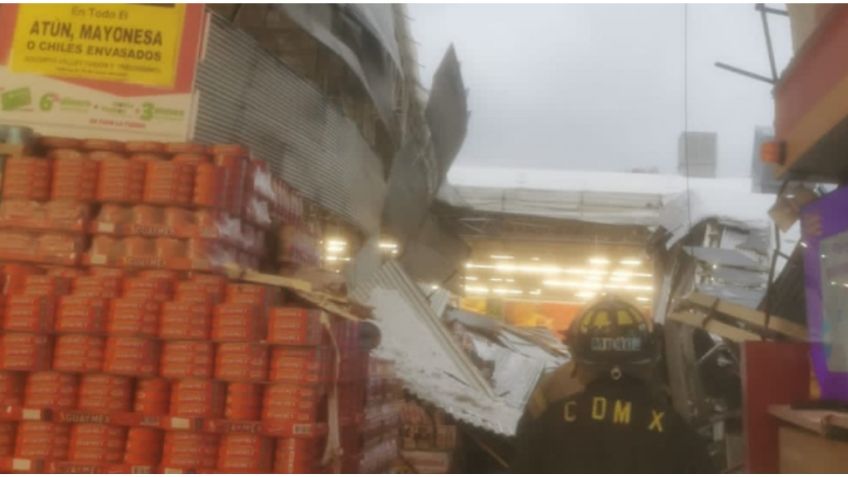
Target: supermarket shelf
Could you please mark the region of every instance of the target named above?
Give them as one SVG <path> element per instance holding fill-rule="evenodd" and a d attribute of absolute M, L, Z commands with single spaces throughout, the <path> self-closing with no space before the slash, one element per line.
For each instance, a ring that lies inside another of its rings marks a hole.
<path fill-rule="evenodd" d="M 829 436 L 835 431 L 845 432 L 848 431 L 848 413 L 825 410 L 805 410 L 793 409 L 788 405 L 777 405 L 769 407 L 769 413 L 782 421 L 790 423 L 824 436 Z"/>

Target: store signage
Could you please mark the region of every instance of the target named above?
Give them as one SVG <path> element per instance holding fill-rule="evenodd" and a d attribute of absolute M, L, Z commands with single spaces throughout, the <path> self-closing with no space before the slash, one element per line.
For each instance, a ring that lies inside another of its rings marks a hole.
<path fill-rule="evenodd" d="M 167 87 L 174 86 L 180 38 L 185 17 L 185 4 L 153 6 L 148 5 L 82 4 L 23 4 L 18 7 L 10 66 L 11 72 L 91 79 Z"/>
<path fill-rule="evenodd" d="M 2 4 L 0 8 L 0 123 L 31 126 L 39 133 L 75 137 L 130 138 L 183 141 L 191 135 L 194 103 L 193 85 L 205 21 L 203 4 L 124 5 L 102 4 Z"/>

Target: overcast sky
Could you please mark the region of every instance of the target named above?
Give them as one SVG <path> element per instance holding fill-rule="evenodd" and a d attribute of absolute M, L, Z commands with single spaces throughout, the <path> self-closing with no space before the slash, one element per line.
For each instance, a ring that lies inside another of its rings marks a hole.
<path fill-rule="evenodd" d="M 409 5 L 425 87 L 429 87 L 431 77 L 450 42 L 455 45 L 469 93 L 471 116 L 468 136 L 456 164 L 619 171 L 656 166 L 663 173 L 676 173 L 678 136 L 684 129 L 684 6 L 676 5 L 442 5 Z M 689 5 L 688 10 L 688 129 L 718 132 L 719 176 L 743 176 L 749 174 L 755 126 L 772 124 L 773 109 L 770 85 L 714 68 L 714 61 L 721 61 L 769 76 L 768 58 L 760 17 L 752 5 Z M 780 71 L 791 56 L 791 42 L 787 17 L 769 17 Z"/>

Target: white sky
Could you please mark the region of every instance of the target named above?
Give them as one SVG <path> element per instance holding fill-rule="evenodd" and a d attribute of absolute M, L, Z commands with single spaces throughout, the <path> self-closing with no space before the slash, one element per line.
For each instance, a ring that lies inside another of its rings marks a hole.
<path fill-rule="evenodd" d="M 678 136 L 684 129 L 684 6 L 673 5 L 430 5 L 408 5 L 418 49 L 424 87 L 429 87 L 431 77 L 449 44 L 455 44 L 468 90 L 471 115 L 468 137 L 455 163 L 463 165 L 499 165 L 535 168 L 624 171 L 634 168 L 656 167 L 663 173 L 676 173 Z M 750 171 L 755 126 L 770 126 L 774 117 L 770 85 L 715 68 L 716 60 L 769 76 L 768 58 L 759 14 L 752 5 L 689 5 L 688 10 L 688 129 L 718 132 L 719 176 L 744 176 Z M 791 55 L 788 18 L 769 16 L 780 72 Z"/>

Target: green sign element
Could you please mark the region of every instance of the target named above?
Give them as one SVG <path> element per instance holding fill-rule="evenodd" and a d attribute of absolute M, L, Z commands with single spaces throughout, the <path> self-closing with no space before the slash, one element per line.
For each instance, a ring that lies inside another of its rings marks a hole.
<path fill-rule="evenodd" d="M 0 109 L 7 111 L 18 109 L 30 105 L 32 101 L 30 88 L 24 87 L 5 92 L 0 95 Z"/>

